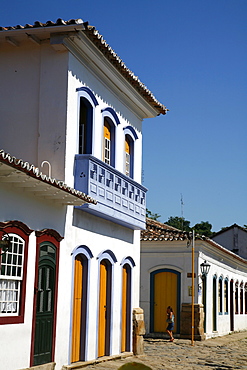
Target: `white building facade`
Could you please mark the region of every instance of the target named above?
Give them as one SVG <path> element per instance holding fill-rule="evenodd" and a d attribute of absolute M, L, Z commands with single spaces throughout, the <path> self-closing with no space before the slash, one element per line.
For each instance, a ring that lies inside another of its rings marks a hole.
<path fill-rule="evenodd" d="M 0 335 L 6 339 L 1 346 L 2 368 L 13 370 L 50 363 L 58 369 L 66 369 L 67 365 L 132 350 L 132 309 L 139 306 L 140 230 L 145 229 L 146 188 L 141 185 L 142 123 L 143 119 L 166 113 L 166 109 L 124 64 L 93 27 L 80 20 L 65 21 L 59 20 L 55 23 L 50 22 L 0 29 L 0 43 L 1 49 L 0 68 L 2 87 L 5 93 L 0 102 L 1 133 L 0 180 L 1 191 L 0 230 L 2 239 L 11 241 L 7 250 L 2 242 L 2 252 L 0 284 Z"/>
<path fill-rule="evenodd" d="M 147 229 L 142 231 L 141 242 L 141 270 L 140 293 L 140 306 L 144 309 L 147 334 L 160 335 L 166 331 L 166 307 L 171 305 L 174 310 L 176 319 L 175 334 L 191 338 L 192 270 L 192 240 L 188 240 L 188 234 L 170 228 L 159 222 L 147 219 Z M 227 334 L 233 331 L 247 330 L 247 261 L 208 238 L 196 238 L 194 246 L 194 303 L 199 312 L 195 326 L 195 339 L 202 339 Z M 210 266 L 207 276 L 203 275 L 200 266 L 205 260 Z M 185 310 L 191 310 L 187 318 Z"/>

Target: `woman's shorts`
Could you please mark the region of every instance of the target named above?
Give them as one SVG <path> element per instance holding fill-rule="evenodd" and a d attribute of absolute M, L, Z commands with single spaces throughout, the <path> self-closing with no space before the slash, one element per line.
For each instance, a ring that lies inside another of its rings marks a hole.
<path fill-rule="evenodd" d="M 170 323 L 169 323 L 166 330 L 172 331 L 174 328 L 174 322 Z"/>

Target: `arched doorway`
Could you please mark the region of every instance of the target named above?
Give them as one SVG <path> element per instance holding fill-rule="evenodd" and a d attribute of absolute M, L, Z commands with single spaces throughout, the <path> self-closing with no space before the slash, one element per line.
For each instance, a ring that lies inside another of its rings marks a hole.
<path fill-rule="evenodd" d="M 150 332 L 165 332 L 167 327 L 166 318 L 166 311 L 168 306 L 172 306 L 175 314 L 175 321 L 174 332 L 179 334 L 180 330 L 180 315 L 181 277 L 179 272 L 174 270 L 168 269 L 160 269 L 151 273 L 150 280 L 151 285 L 150 314 Z"/>
<path fill-rule="evenodd" d="M 52 361 L 53 353 L 54 349 L 53 345 L 54 325 L 54 310 L 55 306 L 54 303 L 56 284 L 56 248 L 51 242 L 43 242 L 40 246 L 39 251 L 37 287 L 35 287 L 36 299 L 35 325 L 33 363 L 34 366 L 44 364 Z"/>
<path fill-rule="evenodd" d="M 213 325 L 213 331 L 217 331 L 217 278 L 216 274 L 213 278 L 213 303 L 212 307 Z"/>
<path fill-rule="evenodd" d="M 111 316 L 111 295 L 112 273 L 112 265 L 107 259 L 103 259 L 100 263 L 100 275 L 99 298 L 99 302 L 98 325 L 98 358 L 110 354 L 110 338 Z"/>
<path fill-rule="evenodd" d="M 130 341 L 131 319 L 131 267 L 127 263 L 123 266 L 122 271 L 122 296 L 121 319 L 121 352 L 130 351 Z"/>
<path fill-rule="evenodd" d="M 88 270 L 88 260 L 83 254 L 79 254 L 75 257 L 74 264 L 74 282 L 73 305 L 72 333 L 72 339 L 71 362 L 83 361 L 85 359 L 86 328 L 87 304 L 87 292 Z"/>
<path fill-rule="evenodd" d="M 230 330 L 233 331 L 234 331 L 234 283 L 232 279 L 230 282 Z"/>

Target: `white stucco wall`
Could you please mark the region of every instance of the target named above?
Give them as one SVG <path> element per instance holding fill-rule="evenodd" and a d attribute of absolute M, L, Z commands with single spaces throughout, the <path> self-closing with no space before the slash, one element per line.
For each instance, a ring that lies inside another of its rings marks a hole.
<path fill-rule="evenodd" d="M 48 160 L 52 166 L 52 176 L 64 181 L 64 161 L 67 87 L 67 62 L 68 52 L 57 53 L 47 42 L 39 46 L 29 42 L 22 42 L 21 48 L 14 48 L 13 46 L 5 44 L 1 46 L 0 57 L 0 73 L 1 85 L 5 92 L 4 99 L 0 99 L 0 115 L 1 123 L 4 128 L 1 133 L 0 142 L 0 148 L 8 152 L 12 155 L 34 164 L 39 168 L 43 160 Z M 44 173 L 48 174 L 47 168 L 44 168 Z"/>

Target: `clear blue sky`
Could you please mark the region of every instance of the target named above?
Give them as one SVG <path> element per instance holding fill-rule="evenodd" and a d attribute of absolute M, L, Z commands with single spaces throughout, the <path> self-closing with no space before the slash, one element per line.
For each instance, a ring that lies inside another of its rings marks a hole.
<path fill-rule="evenodd" d="M 181 216 L 181 193 L 183 197 L 183 216 L 193 224 L 206 220 L 212 223 L 214 232 L 234 223 L 247 224 L 247 39 L 247 0 L 137 0 L 127 1 L 108 0 L 104 1 L 52 0 L 24 0 L 1 0 L 0 25 L 4 26 L 33 23 L 37 20 L 44 22 L 48 20 L 80 18 L 95 26 L 126 64 L 170 111 L 167 115 L 144 121 L 143 167 L 144 173 L 144 185 L 149 189 L 147 205 L 150 210 L 161 215 L 159 220 L 164 222 L 171 216 Z"/>

